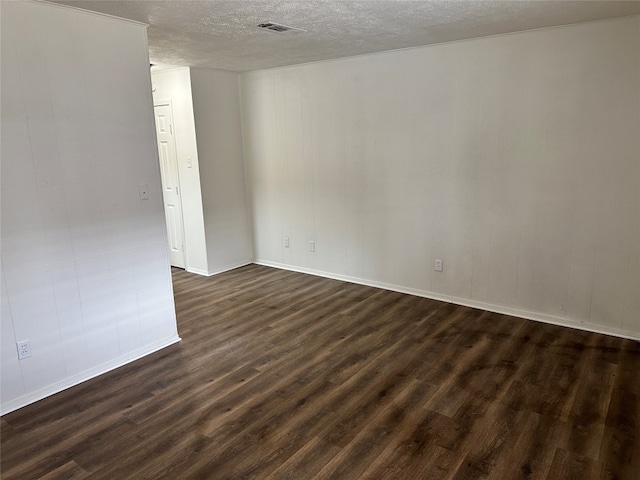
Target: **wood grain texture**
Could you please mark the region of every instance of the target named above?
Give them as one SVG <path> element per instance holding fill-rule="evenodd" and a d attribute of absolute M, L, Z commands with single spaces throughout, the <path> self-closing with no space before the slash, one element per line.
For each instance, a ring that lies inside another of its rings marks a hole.
<path fill-rule="evenodd" d="M 181 343 L 2 417 L 2 479 L 72 478 L 117 479 L 129 478 L 288 479 L 601 479 L 638 480 L 640 469 L 640 345 L 633 341 L 558 327 L 359 285 L 252 265 L 206 279 L 174 268 L 173 277 Z"/>

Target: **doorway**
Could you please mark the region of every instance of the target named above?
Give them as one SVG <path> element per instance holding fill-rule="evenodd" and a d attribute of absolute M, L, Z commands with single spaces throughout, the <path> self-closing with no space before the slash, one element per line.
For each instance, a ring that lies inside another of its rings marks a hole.
<path fill-rule="evenodd" d="M 186 267 L 184 240 L 184 226 L 177 157 L 174 136 L 174 127 L 171 100 L 159 101 L 154 103 L 154 112 L 162 183 L 163 199 L 171 265 L 182 269 Z"/>

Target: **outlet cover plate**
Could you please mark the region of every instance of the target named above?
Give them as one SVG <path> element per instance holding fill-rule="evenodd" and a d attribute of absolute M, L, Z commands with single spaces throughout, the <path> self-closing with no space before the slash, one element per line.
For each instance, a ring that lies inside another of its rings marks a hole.
<path fill-rule="evenodd" d="M 25 358 L 31 357 L 31 349 L 29 340 L 25 340 L 17 342 L 18 357 L 19 361 Z"/>

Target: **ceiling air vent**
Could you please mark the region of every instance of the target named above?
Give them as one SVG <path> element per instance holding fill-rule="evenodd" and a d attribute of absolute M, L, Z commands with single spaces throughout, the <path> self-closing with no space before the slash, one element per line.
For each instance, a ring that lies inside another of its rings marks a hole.
<path fill-rule="evenodd" d="M 257 25 L 260 28 L 274 32 L 278 33 L 289 34 L 294 34 L 302 32 L 305 32 L 305 30 L 284 25 L 272 22 L 264 22 L 266 23 L 261 23 Z"/>

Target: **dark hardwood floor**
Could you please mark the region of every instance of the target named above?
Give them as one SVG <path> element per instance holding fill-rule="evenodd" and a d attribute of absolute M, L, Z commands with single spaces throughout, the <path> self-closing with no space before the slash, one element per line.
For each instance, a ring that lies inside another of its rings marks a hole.
<path fill-rule="evenodd" d="M 368 287 L 253 265 L 208 278 L 173 270 L 179 331 L 183 341 L 138 361 L 2 417 L 1 469 L 2 479 L 70 478 L 131 479 L 356 479 L 599 479 L 636 480 L 640 478 L 640 344 L 629 340 L 558 327 Z"/>

